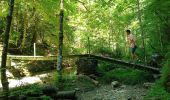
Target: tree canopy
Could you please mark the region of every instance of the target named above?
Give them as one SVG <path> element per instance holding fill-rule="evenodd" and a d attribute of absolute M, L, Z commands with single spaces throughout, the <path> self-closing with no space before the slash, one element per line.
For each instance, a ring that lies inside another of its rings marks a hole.
<path fill-rule="evenodd" d="M 130 59 L 129 51 L 129 47 L 127 41 L 127 37 L 125 33 L 127 29 L 131 30 L 132 34 L 136 37 L 137 47 L 137 53 L 139 57 L 143 63 L 149 61 L 151 55 L 156 53 L 162 55 L 165 59 L 169 59 L 168 54 L 169 54 L 170 42 L 169 43 L 170 35 L 170 0 L 63 0 L 64 6 L 63 14 L 64 12 L 63 23 L 63 55 L 74 54 L 83 54 L 108 55 L 115 58 L 122 59 Z M 60 0 L 15 0 L 13 16 L 10 32 L 9 43 L 9 48 L 8 53 L 12 54 L 29 55 L 33 55 L 33 44 L 36 43 L 37 45 L 37 55 L 46 55 L 50 52 L 52 55 L 56 55 L 59 50 L 60 45 L 59 45 L 61 22 L 61 17 Z M 6 17 L 10 9 L 8 0 L 0 0 L 0 41 L 2 41 L 5 36 L 5 28 L 7 24 L 6 21 L 7 21 Z M 169 66 L 166 63 L 165 67 Z"/>

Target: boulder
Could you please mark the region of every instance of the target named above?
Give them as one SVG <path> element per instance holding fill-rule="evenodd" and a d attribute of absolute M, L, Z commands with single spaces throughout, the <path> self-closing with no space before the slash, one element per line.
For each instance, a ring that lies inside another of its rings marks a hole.
<path fill-rule="evenodd" d="M 154 84 L 155 83 L 151 83 L 147 82 L 143 84 L 143 87 L 148 88 L 152 87 Z"/>
<path fill-rule="evenodd" d="M 42 90 L 43 94 L 47 95 L 48 96 L 53 96 L 57 94 L 57 88 L 53 86 L 48 85 L 50 86 L 45 86 Z"/>
<path fill-rule="evenodd" d="M 87 75 L 96 74 L 97 73 L 96 70 L 98 63 L 99 62 L 95 59 L 91 57 L 85 57 L 81 58 L 76 61 L 77 69 L 77 74 L 83 74 Z"/>
<path fill-rule="evenodd" d="M 111 82 L 111 84 L 112 88 L 116 88 L 120 86 L 120 83 L 118 81 L 115 81 Z"/>

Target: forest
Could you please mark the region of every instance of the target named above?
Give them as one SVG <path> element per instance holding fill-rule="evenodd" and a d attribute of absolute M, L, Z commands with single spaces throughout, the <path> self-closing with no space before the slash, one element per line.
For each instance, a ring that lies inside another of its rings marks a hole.
<path fill-rule="evenodd" d="M 0 0 L 0 73 L 0 100 L 170 100 L 170 25 L 170 0 Z"/>

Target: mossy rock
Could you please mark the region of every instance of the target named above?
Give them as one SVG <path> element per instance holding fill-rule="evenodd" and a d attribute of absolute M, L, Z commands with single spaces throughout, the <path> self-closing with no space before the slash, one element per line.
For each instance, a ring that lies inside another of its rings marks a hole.
<path fill-rule="evenodd" d="M 52 70 L 55 69 L 55 62 L 53 61 L 33 61 L 31 62 L 26 65 L 27 69 L 30 73 L 31 75 L 35 75 L 34 74 L 39 72 Z"/>
<path fill-rule="evenodd" d="M 98 63 L 99 62 L 95 59 L 90 57 L 82 57 L 84 58 L 80 58 L 80 59 L 76 61 L 77 69 L 77 74 L 87 74 L 85 75 L 96 74 L 97 73 L 96 70 Z"/>
<path fill-rule="evenodd" d="M 149 73 L 149 72 L 142 71 L 140 70 L 132 69 L 126 68 L 128 69 L 118 68 L 113 70 L 112 70 L 108 72 L 104 73 L 104 76 L 100 78 L 101 81 L 105 83 L 109 83 L 115 80 L 116 80 L 122 83 L 131 85 L 140 84 L 145 83 L 143 82 L 149 81 L 153 78 L 152 77 Z"/>

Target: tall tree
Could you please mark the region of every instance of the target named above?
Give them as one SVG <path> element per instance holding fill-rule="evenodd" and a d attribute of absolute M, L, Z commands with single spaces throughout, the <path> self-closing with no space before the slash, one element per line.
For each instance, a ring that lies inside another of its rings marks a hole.
<path fill-rule="evenodd" d="M 10 0 L 9 5 L 10 3 L 10 7 L 9 12 L 7 16 L 7 22 L 5 32 L 3 43 L 2 59 L 1 64 L 1 80 L 3 89 L 3 93 L 4 92 L 6 97 L 5 100 L 6 100 L 6 99 L 8 95 L 9 89 L 8 82 L 6 74 L 6 66 L 7 54 L 8 48 L 9 36 L 11 24 L 13 11 L 14 4 L 14 0 Z"/>
<path fill-rule="evenodd" d="M 138 18 L 141 32 L 142 41 L 142 45 L 144 56 L 144 61 L 146 65 L 146 57 L 145 44 L 145 40 L 143 27 L 142 20 L 142 15 L 140 14 L 142 14 L 140 6 L 140 0 L 137 0 L 138 16 Z"/>
<path fill-rule="evenodd" d="M 23 35 L 22 42 L 20 47 L 21 51 L 23 50 L 26 40 L 27 28 L 28 24 L 27 17 L 27 10 L 25 8 L 24 15 L 24 22 Z"/>
<path fill-rule="evenodd" d="M 61 0 L 60 3 L 60 19 L 59 23 L 60 21 L 59 28 L 59 40 L 58 44 L 59 42 L 58 49 L 58 53 L 57 66 L 57 70 L 59 75 L 58 79 L 59 77 L 59 81 L 61 81 L 62 77 L 62 71 L 61 73 L 62 67 L 62 57 L 63 43 L 63 26 L 64 12 L 64 0 Z"/>

